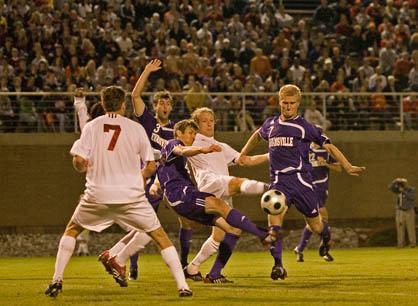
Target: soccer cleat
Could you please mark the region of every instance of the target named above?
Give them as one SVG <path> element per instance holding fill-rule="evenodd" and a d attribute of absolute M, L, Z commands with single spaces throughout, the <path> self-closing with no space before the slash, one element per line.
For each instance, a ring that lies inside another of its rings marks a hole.
<path fill-rule="evenodd" d="M 328 253 L 326 253 L 323 257 L 324 260 L 328 262 L 330 262 L 334 261 L 334 258 Z"/>
<path fill-rule="evenodd" d="M 128 283 L 126 277 L 126 266 L 120 266 L 116 261 L 116 257 L 114 256 L 108 260 L 108 265 L 110 266 L 114 280 L 122 287 L 127 287 L 128 285 Z"/>
<path fill-rule="evenodd" d="M 328 253 L 330 249 L 332 244 L 332 240 L 329 240 L 327 244 L 324 244 L 322 240 L 319 248 L 319 255 L 322 257 L 326 255 Z"/>
<path fill-rule="evenodd" d="M 190 297 L 194 294 L 193 293 L 190 289 L 181 288 L 183 289 L 179 289 L 178 291 L 179 293 L 179 297 Z"/>
<path fill-rule="evenodd" d="M 271 278 L 274 280 L 278 280 L 279 278 L 283 280 L 286 278 L 287 278 L 287 271 L 281 266 L 276 265 L 272 267 Z"/>
<path fill-rule="evenodd" d="M 296 256 L 296 261 L 299 262 L 304 262 L 304 257 L 303 252 L 301 252 L 296 248 L 298 247 L 295 247 L 294 252 Z"/>
<path fill-rule="evenodd" d="M 129 280 L 137 280 L 138 278 L 138 269 L 136 268 L 131 268 L 129 274 Z"/>
<path fill-rule="evenodd" d="M 45 291 L 45 295 L 52 297 L 56 297 L 61 291 L 62 293 L 62 280 L 58 280 L 60 281 L 55 281 L 50 283 Z"/>
<path fill-rule="evenodd" d="M 211 277 L 208 273 L 203 280 L 204 283 L 213 283 L 218 284 L 233 283 L 233 281 L 227 279 L 225 276 L 221 275 L 217 277 Z"/>
<path fill-rule="evenodd" d="M 196 274 L 192 274 L 188 273 L 187 268 L 187 266 L 183 269 L 184 273 L 186 279 L 190 279 L 196 282 L 198 282 L 203 281 L 203 277 L 201 273 L 202 272 L 197 272 Z"/>
<path fill-rule="evenodd" d="M 112 269 L 110 265 L 108 263 L 110 257 L 109 252 L 109 250 L 105 250 L 99 255 L 98 260 L 99 261 L 101 262 L 105 269 L 107 273 L 112 274 Z"/>

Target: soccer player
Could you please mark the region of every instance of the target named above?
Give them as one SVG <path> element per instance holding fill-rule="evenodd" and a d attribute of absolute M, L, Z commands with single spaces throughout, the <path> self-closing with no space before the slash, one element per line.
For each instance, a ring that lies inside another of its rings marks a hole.
<path fill-rule="evenodd" d="M 222 152 L 214 152 L 206 154 L 199 154 L 189 158 L 195 177 L 198 190 L 202 192 L 210 193 L 226 202 L 232 207 L 232 196 L 240 193 L 247 194 L 261 194 L 267 189 L 268 185 L 262 182 L 231 176 L 230 177 L 228 167 L 234 164 L 239 157 L 239 153 L 227 144 L 218 141 L 214 139 L 215 124 L 215 114 L 211 109 L 204 107 L 195 110 L 192 114 L 192 119 L 198 124 L 199 130 L 193 143 L 193 146 L 200 147 L 211 145 L 217 145 L 222 148 Z M 212 230 L 212 234 L 203 244 L 197 255 L 190 263 L 185 270 L 186 277 L 198 281 L 204 280 L 199 270 L 200 265 L 204 262 L 219 249 L 219 253 L 213 265 L 211 270 L 206 276 L 204 281 L 208 283 L 227 283 L 232 281 L 227 279 L 221 274 L 221 270 L 225 265 L 231 255 L 230 250 L 222 240 L 227 239 L 234 247 L 239 239 L 239 235 L 226 233 L 218 227 L 214 226 Z M 243 166 L 250 166 L 254 165 L 254 161 L 250 157 L 243 162 Z"/>
<path fill-rule="evenodd" d="M 298 115 L 298 110 L 301 99 L 300 89 L 294 85 L 284 85 L 279 92 L 280 116 L 268 118 L 258 130 L 254 132 L 241 151 L 241 157 L 246 156 L 261 139 L 268 141 L 269 147 L 270 179 L 270 189 L 280 190 L 286 197 L 288 207 L 292 203 L 304 215 L 305 220 L 311 231 L 321 235 L 322 240 L 319 250 L 320 256 L 325 256 L 329 251 L 331 244 L 331 239 L 329 228 L 325 226 L 319 216 L 319 207 L 317 198 L 312 185 L 311 165 L 309 161 L 309 151 L 310 143 L 314 142 L 329 152 L 334 159 L 339 162 L 349 175 L 359 176 L 366 168 L 353 166 L 336 146 L 330 143 L 330 139 L 317 128 Z M 277 239 L 270 249 L 274 262 L 271 274 L 272 279 L 285 279 L 287 275 L 282 263 L 282 245 L 281 240 Z M 282 225 L 285 213 L 277 215 L 268 215 L 270 230 L 276 231 L 276 237 Z M 242 162 L 240 157 L 238 163 Z"/>
<path fill-rule="evenodd" d="M 153 104 L 155 116 L 147 109 L 141 95 L 148 79 L 151 73 L 161 69 L 161 61 L 156 58 L 147 64 L 136 84 L 132 92 L 132 100 L 135 114 L 145 130 L 154 150 L 156 160 L 159 159 L 161 149 L 169 140 L 173 138 L 173 131 L 174 123 L 169 119 L 172 109 L 173 100 L 169 92 L 165 91 L 156 92 L 153 97 Z M 106 265 L 109 258 L 119 254 L 121 258 L 130 257 L 130 267 L 129 280 L 136 280 L 138 276 L 138 266 L 137 264 L 139 252 L 133 252 L 138 244 L 140 249 L 144 247 L 151 241 L 150 236 L 140 233 L 130 232 L 117 243 L 109 250 L 106 250 L 98 257 L 109 273 L 109 267 Z M 187 256 L 189 251 L 192 235 L 191 224 L 185 220 L 179 220 L 181 225 L 180 230 L 181 262 L 183 266 L 187 265 Z M 154 174 L 147 182 L 145 190 L 147 198 L 156 212 L 163 198 L 160 196 L 152 197 L 149 193 L 149 189 L 155 178 Z M 128 285 L 124 280 L 123 286 Z"/>
<path fill-rule="evenodd" d="M 341 165 L 335 161 L 327 151 L 314 143 L 311 143 L 309 158 L 312 168 L 311 175 L 312 173 L 312 184 L 318 200 L 319 208 L 319 214 L 323 223 L 324 227 L 328 227 L 329 231 L 328 218 L 328 213 L 325 206 L 328 196 L 328 188 L 329 174 L 330 170 L 341 172 Z M 303 252 L 312 234 L 312 232 L 307 225 L 304 229 L 299 243 L 294 250 L 297 262 L 303 262 L 304 260 Z M 324 260 L 329 262 L 334 260 L 329 252 L 323 256 Z"/>
<path fill-rule="evenodd" d="M 49 296 L 56 297 L 62 290 L 62 283 L 64 270 L 74 251 L 76 238 L 84 229 L 100 232 L 115 223 L 126 229 L 132 229 L 146 233 L 151 236 L 160 248 L 162 256 L 174 277 L 181 297 L 191 296 L 192 292 L 187 285 L 177 253 L 175 249 L 161 225 L 154 211 L 145 196 L 144 187 L 144 180 L 152 175 L 156 168 L 153 151 L 143 127 L 123 116 L 125 109 L 125 92 L 121 87 L 111 86 L 102 90 L 101 101 L 106 114 L 95 119 L 86 124 L 79 140 L 74 143 L 71 150 L 74 168 L 79 172 L 86 172 L 86 188 L 74 213 L 68 224 L 60 242 L 55 265 L 55 271 L 52 281 L 44 293 Z M 110 258 L 109 264 L 115 278 L 124 273 L 123 267 L 117 262 L 116 258 Z M 146 165 L 139 171 L 142 161 Z"/>
<path fill-rule="evenodd" d="M 263 243 L 268 244 L 275 240 L 274 234 L 259 228 L 251 221 L 237 210 L 232 208 L 223 200 L 216 197 L 212 194 L 204 192 L 200 192 L 194 185 L 186 168 L 187 162 L 187 158 L 195 156 L 199 154 L 206 154 L 222 151 L 222 147 L 217 144 L 208 144 L 202 147 L 192 146 L 198 127 L 193 120 L 182 120 L 175 125 L 174 129 L 175 139 L 168 141 L 167 145 L 162 149 L 162 160 L 165 162 L 160 163 L 157 171 L 158 177 L 151 188 L 154 193 L 160 190 L 160 186 L 164 186 L 164 193 L 170 205 L 176 213 L 186 218 L 205 225 L 215 225 L 227 233 L 235 235 L 239 233 L 237 229 L 243 230 L 259 237 Z M 226 235 L 222 242 L 229 248 L 231 252 L 235 245 L 234 241 L 228 240 Z"/>

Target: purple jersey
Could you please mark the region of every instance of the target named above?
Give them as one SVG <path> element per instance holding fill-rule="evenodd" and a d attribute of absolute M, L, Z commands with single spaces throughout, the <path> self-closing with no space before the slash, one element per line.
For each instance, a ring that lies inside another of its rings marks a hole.
<path fill-rule="evenodd" d="M 161 148 L 166 144 L 168 140 L 173 139 L 174 135 L 173 132 L 174 122 L 169 121 L 167 125 L 163 126 L 160 125 L 157 120 L 149 110 L 145 107 L 143 114 L 140 116 L 138 118 L 139 123 L 143 126 L 150 141 L 152 148 L 161 152 Z M 149 194 L 149 190 L 153 183 L 155 178 L 154 174 L 147 182 L 145 189 L 146 194 L 147 198 L 153 207 L 156 212 L 160 203 L 163 199 L 163 197 L 153 197 Z"/>
<path fill-rule="evenodd" d="M 309 159 L 310 142 L 314 142 L 321 146 L 326 143 L 330 143 L 329 139 L 326 135 L 322 134 L 320 129 L 309 123 L 302 117 L 298 116 L 290 120 L 282 121 L 278 116 L 267 118 L 259 130 L 260 137 L 269 142 L 270 175 L 270 179 L 273 184 L 277 180 L 277 176 L 281 174 L 290 174 L 310 172 L 312 168 Z"/>
<path fill-rule="evenodd" d="M 140 116 L 138 118 L 139 123 L 143 126 L 147 134 L 153 148 L 159 150 L 165 145 L 166 145 L 167 141 L 174 138 L 173 129 L 174 123 L 170 121 L 167 125 L 163 126 L 160 125 L 157 120 L 149 110 L 145 107 L 143 114 Z"/>
<path fill-rule="evenodd" d="M 158 178 L 160 182 L 162 188 L 165 189 L 165 193 L 170 202 L 170 195 L 180 192 L 184 189 L 188 187 L 195 187 L 188 172 L 186 168 L 187 162 L 187 158 L 183 156 L 176 155 L 173 151 L 175 147 L 180 145 L 185 146 L 181 141 L 176 139 L 173 139 L 168 141 L 166 145 L 162 148 L 161 152 L 163 161 L 160 164 L 158 168 Z"/>
<path fill-rule="evenodd" d="M 309 159 L 311 163 L 312 167 L 312 184 L 321 189 L 327 190 L 328 188 L 329 172 L 329 168 L 325 166 L 318 166 L 318 157 L 323 158 L 327 163 L 332 164 L 338 164 L 329 153 L 325 149 L 319 148 L 317 149 L 311 148 L 309 154 Z"/>

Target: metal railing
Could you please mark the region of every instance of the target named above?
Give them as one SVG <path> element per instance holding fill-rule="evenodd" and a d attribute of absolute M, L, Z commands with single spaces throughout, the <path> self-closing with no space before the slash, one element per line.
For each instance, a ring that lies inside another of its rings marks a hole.
<path fill-rule="evenodd" d="M 402 132 L 407 129 L 418 130 L 418 93 L 388 93 L 384 92 L 346 93 L 321 93 L 303 93 L 299 113 L 312 123 L 321 125 L 325 130 L 398 130 Z M 21 132 L 25 133 L 40 132 L 70 133 L 79 131 L 77 117 L 73 105 L 73 93 L 65 92 L 0 92 L 0 132 Z M 201 92 L 197 93 L 183 92 L 172 93 L 175 101 L 171 115 L 172 120 L 177 121 L 189 117 L 192 110 L 198 107 L 206 106 L 213 109 L 217 118 L 217 131 L 245 131 L 257 129 L 267 117 L 279 114 L 278 98 L 276 92 L 255 92 L 251 93 L 233 92 Z M 99 93 L 86 93 L 86 100 L 89 107 L 99 100 Z M 144 100 L 152 109 L 151 97 L 153 93 L 148 92 L 143 94 Z M 131 103 L 129 101 L 126 115 L 134 119 Z"/>

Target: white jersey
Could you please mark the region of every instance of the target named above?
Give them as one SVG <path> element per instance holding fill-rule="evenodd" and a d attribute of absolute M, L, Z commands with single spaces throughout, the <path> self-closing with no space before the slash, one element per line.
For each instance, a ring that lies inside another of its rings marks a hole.
<path fill-rule="evenodd" d="M 197 134 L 194 142 L 193 146 L 201 147 L 205 147 L 214 144 L 218 145 L 222 147 L 222 151 L 205 154 L 199 154 L 195 156 L 188 158 L 193 168 L 197 185 L 200 190 L 204 184 L 205 176 L 209 174 L 213 174 L 229 176 L 229 171 L 228 166 L 235 163 L 235 159 L 239 158 L 239 153 L 227 144 L 225 143 L 219 142 L 212 137 L 208 137 L 201 134 Z"/>
<path fill-rule="evenodd" d="M 86 124 L 79 140 L 74 143 L 70 153 L 74 156 L 77 155 L 88 161 L 85 189 L 83 199 L 88 202 L 94 203 L 117 204 L 131 203 L 138 202 L 144 194 L 144 184 L 141 172 L 141 160 L 144 162 L 154 160 L 154 154 L 148 138 L 144 129 L 140 124 L 120 115 L 112 114 L 106 114 L 91 121 Z"/>

